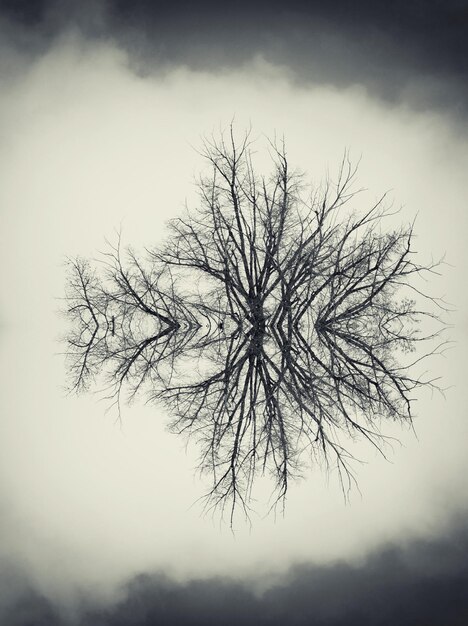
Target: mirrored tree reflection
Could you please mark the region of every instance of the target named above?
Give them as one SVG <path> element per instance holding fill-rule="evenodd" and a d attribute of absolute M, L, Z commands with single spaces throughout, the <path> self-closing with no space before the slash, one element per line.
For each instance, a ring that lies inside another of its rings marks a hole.
<path fill-rule="evenodd" d="M 130 249 L 122 250 L 119 239 L 94 265 L 83 259 L 69 259 L 65 312 L 71 320 L 67 352 L 71 388 L 79 392 L 98 380 L 120 409 L 121 400 L 138 396 L 166 406 L 172 416 L 171 429 L 196 441 L 200 451 L 200 468 L 213 478 L 206 499 L 206 508 L 227 511 L 231 522 L 238 507 L 248 513 L 255 478 L 265 473 L 274 478 L 274 505 L 284 501 L 290 482 L 311 459 L 337 469 L 345 494 L 354 482 L 347 440 L 360 436 L 382 452 L 386 441 L 380 427 L 387 419 L 411 424 L 414 393 L 420 386 L 435 386 L 435 380 L 420 374 L 420 362 L 444 348 L 439 314 L 446 309 L 443 302 L 422 293 L 417 280 L 437 272 L 440 262 L 419 265 L 413 249 L 413 226 L 390 227 L 396 216 L 383 197 L 369 207 L 359 207 L 359 192 L 355 190 L 356 168 L 345 153 L 336 178 L 314 188 L 307 185 L 302 175 L 290 169 L 284 143 L 269 143 L 272 171 L 268 177 L 256 173 L 249 132 L 237 141 L 232 130 L 204 142 L 202 152 L 211 170 L 199 180 L 199 205 L 169 223 L 166 242 L 140 256 Z"/>

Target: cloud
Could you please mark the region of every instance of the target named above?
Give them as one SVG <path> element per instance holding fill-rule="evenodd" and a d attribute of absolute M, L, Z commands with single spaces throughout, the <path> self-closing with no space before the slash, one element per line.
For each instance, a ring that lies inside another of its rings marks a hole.
<path fill-rule="evenodd" d="M 405 102 L 416 108 L 447 110 L 457 117 L 466 114 L 468 98 L 468 44 L 466 36 L 468 6 L 464 0 L 413 2 L 391 2 L 363 0 L 351 4 L 342 0 L 327 2 L 294 0 L 288 3 L 267 1 L 226 3 L 182 1 L 164 4 L 140 0 L 87 1 L 83 3 L 38 0 L 28 3 L 5 2 L 3 8 L 4 20 L 15 25 L 21 36 L 14 36 L 16 45 L 39 53 L 64 32 L 74 30 L 92 41 L 112 40 L 130 54 L 134 68 L 141 73 L 152 73 L 162 66 L 184 65 L 191 68 L 217 72 L 242 65 L 257 56 L 287 68 L 298 84 L 328 84 L 341 88 L 361 84 L 374 96 L 392 103 Z"/>
<path fill-rule="evenodd" d="M 417 623 L 426 626 L 462 626 L 468 618 L 468 527 L 465 519 L 454 526 L 445 537 L 410 542 L 403 546 L 390 545 L 382 547 L 358 562 L 341 561 L 326 565 L 302 564 L 294 567 L 261 591 L 263 581 L 218 577 L 190 580 L 180 583 L 162 574 L 141 574 L 128 581 L 113 600 L 100 602 L 81 594 L 72 607 L 65 608 L 29 583 L 26 578 L 18 580 L 13 593 L 5 594 L 1 603 L 4 623 L 13 626 L 41 625 L 80 626 L 143 626 L 147 624 L 206 626 L 210 624 L 272 626 L 287 624 L 293 626 L 312 624 L 316 626 L 386 626 L 393 624 L 412 626 Z"/>
<path fill-rule="evenodd" d="M 63 620 L 60 614 L 60 609 L 54 606 L 54 601 L 39 591 L 23 572 L 14 564 L 3 561 L 0 570 L 0 618 L 2 622 L 11 626 L 60 626 Z"/>

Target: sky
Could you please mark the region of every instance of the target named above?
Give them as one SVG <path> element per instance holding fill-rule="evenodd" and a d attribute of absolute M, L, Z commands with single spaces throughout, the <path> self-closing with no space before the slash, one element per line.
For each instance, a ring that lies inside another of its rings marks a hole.
<path fill-rule="evenodd" d="M 467 276 L 468 66 L 468 3 L 461 1 L 391 2 L 239 2 L 234 4 L 174 2 L 165 8 L 148 1 L 26 2 L 0 1 L 0 227 L 5 239 L 0 250 L 2 290 L 0 297 L 0 527 L 0 622 L 13 625 L 228 624 L 369 624 L 465 624 L 467 619 L 468 543 L 466 352 L 468 341 Z M 64 261 L 67 256 L 95 257 L 121 227 L 124 241 L 138 249 L 163 240 L 165 223 L 196 200 L 195 179 L 204 164 L 196 150 L 202 136 L 226 126 L 233 118 L 240 129 L 251 125 L 260 149 L 265 136 L 285 135 L 290 162 L 317 183 L 336 168 L 345 148 L 360 164 L 358 178 L 366 204 L 388 191 L 405 224 L 417 216 L 415 241 L 421 260 L 446 256 L 441 275 L 432 277 L 426 289 L 451 303 L 450 350 L 430 363 L 430 375 L 440 376 L 445 395 L 422 390 L 415 401 L 415 433 L 389 423 L 385 431 L 400 438 L 385 460 L 358 443 L 354 449 L 364 462 L 356 468 L 360 487 L 345 504 L 336 477 L 315 466 L 291 487 L 284 516 L 266 516 L 260 502 L 251 527 L 239 520 L 234 531 L 202 513 L 195 500 L 204 492 L 204 479 L 195 472 L 197 450 L 166 431 L 169 418 L 162 408 L 138 402 L 124 408 L 121 425 L 98 394 L 68 395 L 60 338 L 67 330 L 59 311 L 65 283 Z"/>

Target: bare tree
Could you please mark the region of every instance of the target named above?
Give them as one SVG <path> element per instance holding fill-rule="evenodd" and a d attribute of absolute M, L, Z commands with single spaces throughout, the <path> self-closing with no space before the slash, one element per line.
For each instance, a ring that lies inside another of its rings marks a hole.
<path fill-rule="evenodd" d="M 68 274 L 65 313 L 71 321 L 70 330 L 66 338 L 69 381 L 70 389 L 78 392 L 87 388 L 97 374 L 104 376 L 109 397 L 113 397 L 119 408 L 122 391 L 126 390 L 130 400 L 146 385 L 151 389 L 163 380 L 165 371 L 172 372 L 175 359 L 198 328 L 198 322 L 183 299 L 183 295 L 176 293 L 176 282 L 169 269 L 142 262 L 133 251 L 127 249 L 124 260 L 122 256 L 119 235 L 117 244 L 104 253 L 97 264 L 101 272 L 91 266 L 89 261 L 78 258 L 67 260 Z"/>
<path fill-rule="evenodd" d="M 67 309 L 75 324 L 69 338 L 71 370 L 76 390 L 97 370 L 104 367 L 114 395 L 118 398 L 125 384 L 133 397 L 145 384 L 149 399 L 164 403 L 173 414 L 172 431 L 195 437 L 200 447 L 200 469 L 212 475 L 212 485 L 205 497 L 207 509 L 228 510 L 231 524 L 238 506 L 247 514 L 256 476 L 269 472 L 275 481 L 273 506 L 285 500 L 290 479 L 298 474 L 309 458 L 324 460 L 327 466 L 337 468 L 345 495 L 355 480 L 345 437 L 362 436 L 383 453 L 385 438 L 379 425 L 387 418 L 411 424 L 413 392 L 422 386 L 435 387 L 435 381 L 416 373 L 416 365 L 444 348 L 440 315 L 446 308 L 443 302 L 423 294 L 416 281 L 427 273 L 435 273 L 441 262 L 419 265 L 412 249 L 413 225 L 385 230 L 385 221 L 395 216 L 384 197 L 366 209 L 356 207 L 360 192 L 354 189 L 356 168 L 345 153 L 335 182 L 328 180 L 316 189 L 306 185 L 303 176 L 290 169 L 284 143 L 269 142 L 273 168 L 269 177 L 258 175 L 253 162 L 250 132 L 237 141 L 232 126 L 227 133 L 204 142 L 202 153 L 211 171 L 199 180 L 200 204 L 169 224 L 166 243 L 151 251 L 143 264 L 131 251 L 124 266 L 119 244 L 105 255 L 105 272 L 100 280 L 84 260 L 71 261 Z M 157 332 L 148 332 L 148 325 L 148 319 L 157 322 Z M 134 330 L 136 320 L 140 320 L 139 333 Z"/>

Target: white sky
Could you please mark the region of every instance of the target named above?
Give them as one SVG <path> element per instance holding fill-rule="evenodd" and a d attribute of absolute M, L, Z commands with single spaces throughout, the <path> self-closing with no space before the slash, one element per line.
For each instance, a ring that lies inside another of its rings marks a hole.
<path fill-rule="evenodd" d="M 157 76 L 140 78 L 131 73 L 123 54 L 107 46 L 95 47 L 68 36 L 39 62 L 20 72 L 0 97 L 0 227 L 4 240 L 1 250 L 0 338 L 1 344 L 0 502 L 5 554 L 27 566 L 44 586 L 90 585 L 97 589 L 102 578 L 109 584 L 144 570 L 162 568 L 179 576 L 270 572 L 304 559 L 325 560 L 358 556 L 381 542 L 437 533 L 456 511 L 468 504 L 464 482 L 468 468 L 465 378 L 468 323 L 466 285 L 468 255 L 466 251 L 468 146 L 466 137 L 441 116 L 389 108 L 371 101 L 361 89 L 293 88 L 282 71 L 258 60 L 236 73 L 194 73 L 182 68 Z M 365 450 L 367 464 L 357 469 L 361 488 L 345 506 L 337 483 L 316 468 L 303 482 L 291 485 L 285 518 L 254 519 L 252 531 L 240 525 L 236 536 L 201 515 L 195 501 L 203 492 L 203 485 L 193 473 L 197 450 L 165 432 L 166 417 L 160 409 L 139 403 L 125 409 L 121 429 L 96 396 L 68 397 L 63 392 L 65 373 L 57 339 L 65 328 L 56 314 L 64 285 L 63 259 L 67 255 L 94 256 L 122 222 L 124 241 L 135 246 L 153 245 L 162 235 L 165 221 L 174 216 L 194 193 L 193 179 L 203 164 L 194 150 L 201 136 L 229 123 L 234 115 L 239 129 L 251 123 L 256 134 L 285 134 L 291 163 L 320 180 L 327 166 L 333 171 L 346 146 L 361 162 L 359 182 L 368 189 L 368 202 L 389 188 L 406 221 L 418 213 L 416 244 L 424 257 L 446 255 L 452 266 L 429 288 L 456 305 L 451 335 L 459 343 L 436 364 L 446 386 L 453 385 L 446 399 L 423 392 L 416 408 L 418 442 L 410 432 L 401 432 L 402 447 L 396 447 L 389 464 Z"/>

